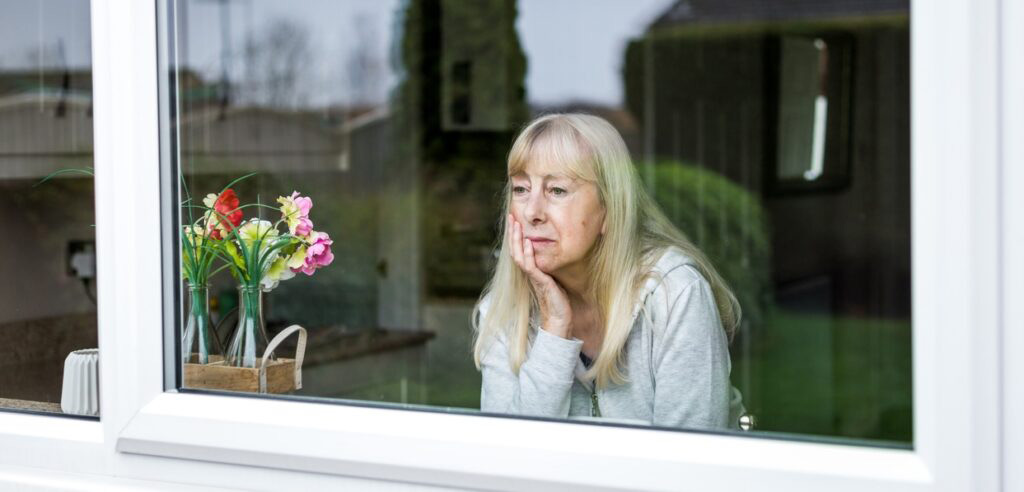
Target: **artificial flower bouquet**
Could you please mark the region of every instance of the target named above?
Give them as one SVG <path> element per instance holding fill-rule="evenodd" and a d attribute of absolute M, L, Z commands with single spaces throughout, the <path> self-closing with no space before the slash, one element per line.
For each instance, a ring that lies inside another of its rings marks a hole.
<path fill-rule="evenodd" d="M 189 318 L 182 340 L 183 362 L 187 363 L 194 348 L 199 365 L 215 363 L 223 367 L 260 368 L 262 355 L 272 353 L 273 347 L 267 350 L 268 343 L 262 313 L 262 293 L 271 291 L 281 283 L 303 273 L 310 276 L 333 261 L 332 240 L 326 232 L 314 230 L 310 216 L 313 200 L 296 192 L 277 198 L 278 208 L 259 203 L 242 204 L 231 186 L 249 175 L 232 182 L 219 193 L 206 195 L 201 205 L 193 205 L 190 196 L 183 203 L 190 219 L 182 234 L 182 270 L 191 295 Z M 229 270 L 237 284 L 239 293 L 238 323 L 221 362 L 210 354 L 220 350 L 211 334 L 206 298 L 209 278 L 225 269 Z M 280 217 L 273 221 L 264 218 L 264 213 L 268 212 Z M 305 331 L 299 327 L 301 340 L 305 337 Z M 246 220 L 246 212 L 254 215 Z"/>

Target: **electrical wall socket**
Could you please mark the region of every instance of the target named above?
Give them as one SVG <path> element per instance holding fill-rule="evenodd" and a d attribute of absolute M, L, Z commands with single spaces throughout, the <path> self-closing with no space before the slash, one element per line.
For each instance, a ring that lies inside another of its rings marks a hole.
<path fill-rule="evenodd" d="M 66 261 L 67 275 L 83 279 L 87 279 L 95 278 L 96 274 L 96 249 L 94 240 L 72 240 L 68 242 Z"/>

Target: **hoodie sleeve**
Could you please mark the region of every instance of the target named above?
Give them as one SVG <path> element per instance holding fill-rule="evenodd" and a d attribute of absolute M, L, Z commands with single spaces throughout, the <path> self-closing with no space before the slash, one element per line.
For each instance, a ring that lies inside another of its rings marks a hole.
<path fill-rule="evenodd" d="M 729 378 L 731 367 L 727 342 L 710 285 L 696 270 L 689 266 L 680 266 L 667 273 L 655 296 L 654 339 L 652 350 L 652 367 L 655 378 L 655 390 L 653 414 L 654 425 L 700 429 L 729 427 L 732 390 Z"/>
<path fill-rule="evenodd" d="M 508 346 L 504 334 L 494 338 L 481 360 L 482 381 L 481 394 L 481 410 L 486 412 L 507 413 L 558 418 L 568 418 L 570 404 L 570 392 L 573 382 L 575 365 L 584 342 L 577 339 L 568 340 L 539 329 L 528 350 L 527 358 L 516 375 L 510 366 Z M 480 311 L 481 320 L 485 314 L 483 306 Z"/>

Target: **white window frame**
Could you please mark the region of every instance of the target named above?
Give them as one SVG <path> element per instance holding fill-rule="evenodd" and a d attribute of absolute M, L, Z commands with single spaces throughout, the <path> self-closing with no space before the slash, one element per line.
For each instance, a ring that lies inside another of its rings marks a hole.
<path fill-rule="evenodd" d="M 1024 490 L 1024 469 L 1020 465 L 1024 460 L 1024 424 L 1019 417 L 1024 415 L 1024 384 L 1020 383 L 1024 374 L 1024 331 L 1020 320 L 1024 319 L 1024 267 L 1024 202 L 1024 102 L 1024 15 L 1024 2 L 1007 0 L 1002 2 L 999 14 L 1001 24 L 1000 57 L 1001 63 L 999 92 L 1002 98 L 999 107 L 1001 163 L 999 179 L 1001 200 L 1000 208 L 1001 222 L 1001 304 L 1002 388 L 1002 454 L 1001 458 L 1003 489 L 1009 491 Z"/>
<path fill-rule="evenodd" d="M 1024 61 L 1011 62 L 1010 41 L 1021 47 L 1024 10 L 1015 0 L 921 0 L 912 2 L 911 33 L 913 356 L 914 450 L 904 450 L 691 432 L 676 432 L 257 398 L 165 392 L 162 272 L 171 254 L 161 250 L 160 145 L 156 1 L 92 0 L 99 326 L 102 419 L 96 422 L 0 412 L 0 466 L 36 467 L 147 480 L 254 487 L 341 482 L 347 477 L 472 488 L 612 488 L 730 490 L 871 490 L 875 491 L 1010 490 L 1024 480 L 1006 459 L 1024 456 L 1022 424 L 1004 416 L 1024 409 L 1024 391 L 1009 384 L 1024 368 L 1009 355 L 1024 353 L 1024 336 L 1008 328 L 1024 315 L 1021 304 L 1003 301 L 1024 298 L 1024 254 L 1009 247 L 1024 240 L 1024 170 L 1000 164 L 1024 160 L 1021 139 L 1004 138 L 1011 129 L 1024 136 L 1022 96 L 1006 88 L 1024 86 Z"/>

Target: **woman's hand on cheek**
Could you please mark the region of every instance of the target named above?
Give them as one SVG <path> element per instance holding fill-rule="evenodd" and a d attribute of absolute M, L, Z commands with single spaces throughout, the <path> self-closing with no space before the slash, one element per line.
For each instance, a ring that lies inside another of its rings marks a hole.
<path fill-rule="evenodd" d="M 547 332 L 567 339 L 571 337 L 572 319 L 572 311 L 568 297 L 564 290 L 554 278 L 539 269 L 536 265 L 532 242 L 524 237 L 521 226 L 510 213 L 507 218 L 510 250 L 513 260 L 521 270 L 525 272 L 538 299 L 540 309 L 541 325 Z"/>

